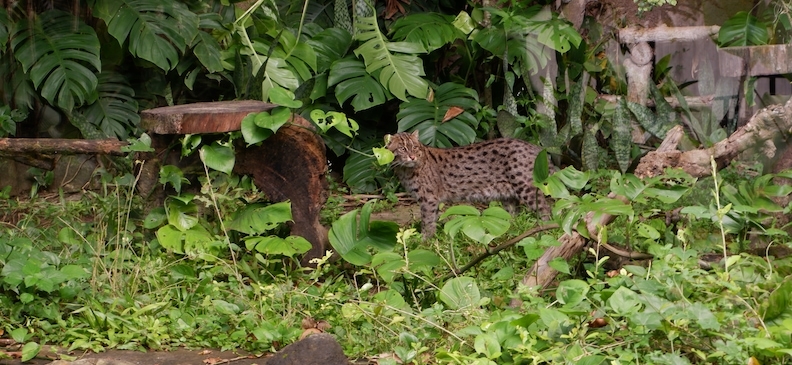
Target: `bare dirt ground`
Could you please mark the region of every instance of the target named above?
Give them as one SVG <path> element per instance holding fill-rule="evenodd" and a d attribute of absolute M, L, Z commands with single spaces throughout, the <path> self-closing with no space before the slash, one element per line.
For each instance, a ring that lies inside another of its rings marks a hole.
<path fill-rule="evenodd" d="M 154 351 L 148 352 L 117 350 L 111 350 L 100 353 L 70 354 L 81 359 L 102 360 L 105 365 L 121 364 L 128 365 L 132 364 L 137 365 L 213 365 L 217 364 L 244 365 L 263 365 L 266 361 L 268 354 L 260 357 L 239 352 L 212 350 L 195 350 L 178 349 L 171 351 Z M 0 360 L 0 365 L 41 365 L 53 363 L 54 359 L 38 357 L 30 361 L 23 363 L 18 359 L 6 360 Z M 83 364 L 88 363 L 97 364 L 93 361 L 82 361 Z M 60 364 L 68 364 L 67 361 Z"/>

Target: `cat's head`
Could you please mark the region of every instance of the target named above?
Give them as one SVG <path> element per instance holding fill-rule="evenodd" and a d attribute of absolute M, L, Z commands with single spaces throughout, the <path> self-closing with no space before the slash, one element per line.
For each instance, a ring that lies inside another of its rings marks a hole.
<path fill-rule="evenodd" d="M 395 166 L 414 167 L 419 164 L 422 159 L 424 152 L 424 147 L 419 139 L 418 132 L 417 130 L 409 134 L 405 132 L 392 135 L 386 135 L 385 138 L 386 148 L 393 152 L 394 158 L 392 165 Z"/>

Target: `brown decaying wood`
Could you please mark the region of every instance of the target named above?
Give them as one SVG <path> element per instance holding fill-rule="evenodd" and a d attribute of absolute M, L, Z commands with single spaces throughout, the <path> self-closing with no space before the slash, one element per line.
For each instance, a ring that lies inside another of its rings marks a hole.
<path fill-rule="evenodd" d="M 642 158 L 635 171 L 635 175 L 641 178 L 656 176 L 662 173 L 665 168 L 679 168 L 695 177 L 702 177 L 711 175 L 712 171 L 710 156 L 714 157 L 720 169 L 742 152 L 755 148 L 760 149 L 768 157 L 772 157 L 776 149 L 774 140 L 787 138 L 792 131 L 792 98 L 784 105 L 774 105 L 763 109 L 753 116 L 746 125 L 740 128 L 728 138 L 715 144 L 712 148 L 681 152 L 673 149 L 652 151 Z"/>
<path fill-rule="evenodd" d="M 642 158 L 635 172 L 636 176 L 643 178 L 660 175 L 667 167 L 679 168 L 696 177 L 709 176 L 712 172 L 710 156 L 714 157 L 720 169 L 743 151 L 759 147 L 766 151 L 775 151 L 774 140 L 788 138 L 792 131 L 792 98 L 785 106 L 777 105 L 771 106 L 760 111 L 744 126 L 739 129 L 727 139 L 715 144 L 712 148 L 682 152 L 675 149 L 682 135 L 682 129 L 679 125 L 670 131 L 659 149 L 651 152 Z M 563 244 L 548 249 L 523 278 L 521 284 L 530 287 L 547 288 L 557 275 L 557 271 L 549 267 L 548 262 L 557 257 L 568 259 L 580 253 L 587 240 L 575 231 L 569 235 L 565 234 L 558 240 Z M 590 237 L 597 237 L 597 227 L 604 226 L 613 221 L 614 216 L 602 215 L 595 221 L 591 211 L 584 219 Z M 516 307 L 520 305 L 520 301 L 516 298 L 511 304 Z M 620 199 L 624 197 L 611 196 Z"/>
<path fill-rule="evenodd" d="M 141 112 L 141 126 L 146 131 L 159 134 L 186 134 L 219 133 L 240 130 L 242 119 L 249 114 L 274 109 L 276 105 L 254 100 L 236 100 L 231 101 L 195 103 L 150 109 Z"/>
<path fill-rule="evenodd" d="M 291 234 L 301 236 L 312 243 L 312 249 L 302 257 L 302 264 L 306 267 L 311 259 L 322 257 L 329 246 L 327 231 L 319 222 L 320 211 L 329 195 L 326 178 L 327 164 L 324 142 L 314 131 L 311 123 L 299 116 L 294 116 L 291 123 L 280 128 L 277 133 L 258 146 L 245 147 L 240 144 L 236 146 L 236 160 L 234 172 L 253 176 L 256 185 L 272 201 L 291 200 L 293 222 L 291 226 Z"/>
<path fill-rule="evenodd" d="M 99 154 L 122 155 L 121 148 L 128 145 L 127 142 L 114 139 L 93 140 L 71 139 L 27 138 L 0 138 L 0 153 L 12 155 L 37 153 L 40 154 Z"/>

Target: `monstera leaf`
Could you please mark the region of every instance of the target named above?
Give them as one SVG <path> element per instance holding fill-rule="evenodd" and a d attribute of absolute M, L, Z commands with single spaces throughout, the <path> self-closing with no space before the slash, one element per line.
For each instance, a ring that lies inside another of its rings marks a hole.
<path fill-rule="evenodd" d="M 397 40 L 404 41 L 416 44 L 421 44 L 428 53 L 465 36 L 462 32 L 453 25 L 453 17 L 435 13 L 415 13 L 399 19 L 394 23 L 391 29 L 392 39 Z"/>
<path fill-rule="evenodd" d="M 354 52 L 356 56 L 363 56 L 367 73 L 378 78 L 379 82 L 392 94 L 403 101 L 407 101 L 407 95 L 419 98 L 425 98 L 428 93 L 428 82 L 420 77 L 425 74 L 423 68 L 423 62 L 415 54 L 426 52 L 420 44 L 405 42 L 389 42 L 379 30 L 376 15 L 367 17 L 358 17 L 356 25 L 358 32 L 355 36 L 362 44 Z"/>
<path fill-rule="evenodd" d="M 15 27 L 12 42 L 14 55 L 24 71 L 44 98 L 52 104 L 69 111 L 76 106 L 89 102 L 94 98 L 97 81 L 96 73 L 101 69 L 100 52 L 100 43 L 93 29 L 75 18 L 70 14 L 56 10 L 49 10 L 34 18 L 20 21 Z"/>
<path fill-rule="evenodd" d="M 738 46 L 763 45 L 767 43 L 769 37 L 766 25 L 748 12 L 741 11 L 731 18 L 727 20 L 719 30 L 718 38 L 718 42 L 721 47 Z"/>
<path fill-rule="evenodd" d="M 138 104 L 135 98 L 135 93 L 121 74 L 110 72 L 104 72 L 98 75 L 99 84 L 97 89 L 99 97 L 94 103 L 87 107 L 84 113 L 88 121 L 97 127 L 107 137 L 117 137 L 123 140 L 129 138 L 128 131 L 136 129 L 139 123 Z"/>
<path fill-rule="evenodd" d="M 107 25 L 109 32 L 121 45 L 128 41 L 128 49 L 135 56 L 153 63 L 161 69 L 167 71 L 173 69 L 179 61 L 179 52 L 183 53 L 188 43 L 192 41 L 198 31 L 199 20 L 197 15 L 190 11 L 187 6 L 174 0 L 88 0 L 94 15 L 103 20 Z"/>
<path fill-rule="evenodd" d="M 335 88 L 335 95 L 340 105 L 352 98 L 351 104 L 356 111 L 365 110 L 378 105 L 382 104 L 387 100 L 386 95 L 386 91 L 380 83 L 370 75 L 366 71 L 364 63 L 354 57 L 350 56 L 333 63 L 330 69 L 328 80 L 328 86 L 338 85 Z"/>
<path fill-rule="evenodd" d="M 436 89 L 434 100 L 430 101 L 423 99 L 412 98 L 407 102 L 401 104 L 399 113 L 397 115 L 399 132 L 418 129 L 421 141 L 429 145 L 439 147 L 451 147 L 453 142 L 460 145 L 466 145 L 472 143 L 476 136 L 475 129 L 478 125 L 478 121 L 468 110 L 476 111 L 480 108 L 477 93 L 473 90 L 456 83 L 445 83 Z M 463 110 L 460 114 L 448 120 L 444 118 L 451 108 L 458 108 Z"/>

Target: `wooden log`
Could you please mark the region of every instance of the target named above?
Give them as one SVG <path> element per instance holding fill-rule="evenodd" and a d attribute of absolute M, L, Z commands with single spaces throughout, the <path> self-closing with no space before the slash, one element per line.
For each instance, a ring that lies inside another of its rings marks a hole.
<path fill-rule="evenodd" d="M 326 179 L 327 165 L 324 142 L 314 131 L 313 125 L 298 115 L 294 115 L 290 123 L 279 129 L 277 133 L 266 140 L 259 146 L 247 147 L 236 145 L 236 163 L 234 169 L 235 173 L 251 175 L 259 188 L 273 201 L 291 200 L 293 221 L 291 225 L 291 233 L 305 238 L 313 244 L 311 250 L 304 255 L 301 261 L 304 267 L 310 265 L 310 260 L 324 256 L 326 248 L 329 247 L 328 231 L 319 221 L 320 211 L 328 197 L 328 184 Z"/>
<path fill-rule="evenodd" d="M 7 155 L 13 155 L 37 153 L 38 154 L 97 154 L 122 155 L 121 148 L 128 145 L 127 142 L 114 139 L 91 140 L 77 139 L 60 139 L 38 138 L 0 138 L 0 153 Z"/>
<path fill-rule="evenodd" d="M 618 38 L 621 43 L 628 44 L 643 42 L 660 42 L 683 41 L 694 41 L 700 39 L 709 38 L 719 32 L 720 26 L 701 26 L 679 27 L 670 27 L 663 25 L 654 28 L 649 28 L 629 27 L 620 29 L 618 33 Z"/>
<path fill-rule="evenodd" d="M 276 105 L 254 100 L 237 100 L 229 101 L 196 103 L 149 109 L 141 112 L 141 126 L 146 131 L 159 134 L 187 134 L 220 133 L 240 130 L 242 119 L 250 113 L 268 111 L 276 107 Z"/>
<path fill-rule="evenodd" d="M 752 149 L 760 150 L 767 158 L 775 157 L 777 141 L 788 138 L 792 132 L 792 98 L 784 106 L 774 105 L 761 110 L 749 120 L 747 124 L 740 128 L 728 138 L 717 143 L 710 148 L 687 151 L 683 152 L 671 149 L 652 151 L 642 158 L 635 170 L 635 175 L 641 178 L 656 176 L 662 173 L 665 168 L 679 168 L 695 177 L 711 176 L 712 170 L 710 159 L 712 155 L 720 169 L 742 152 Z"/>

